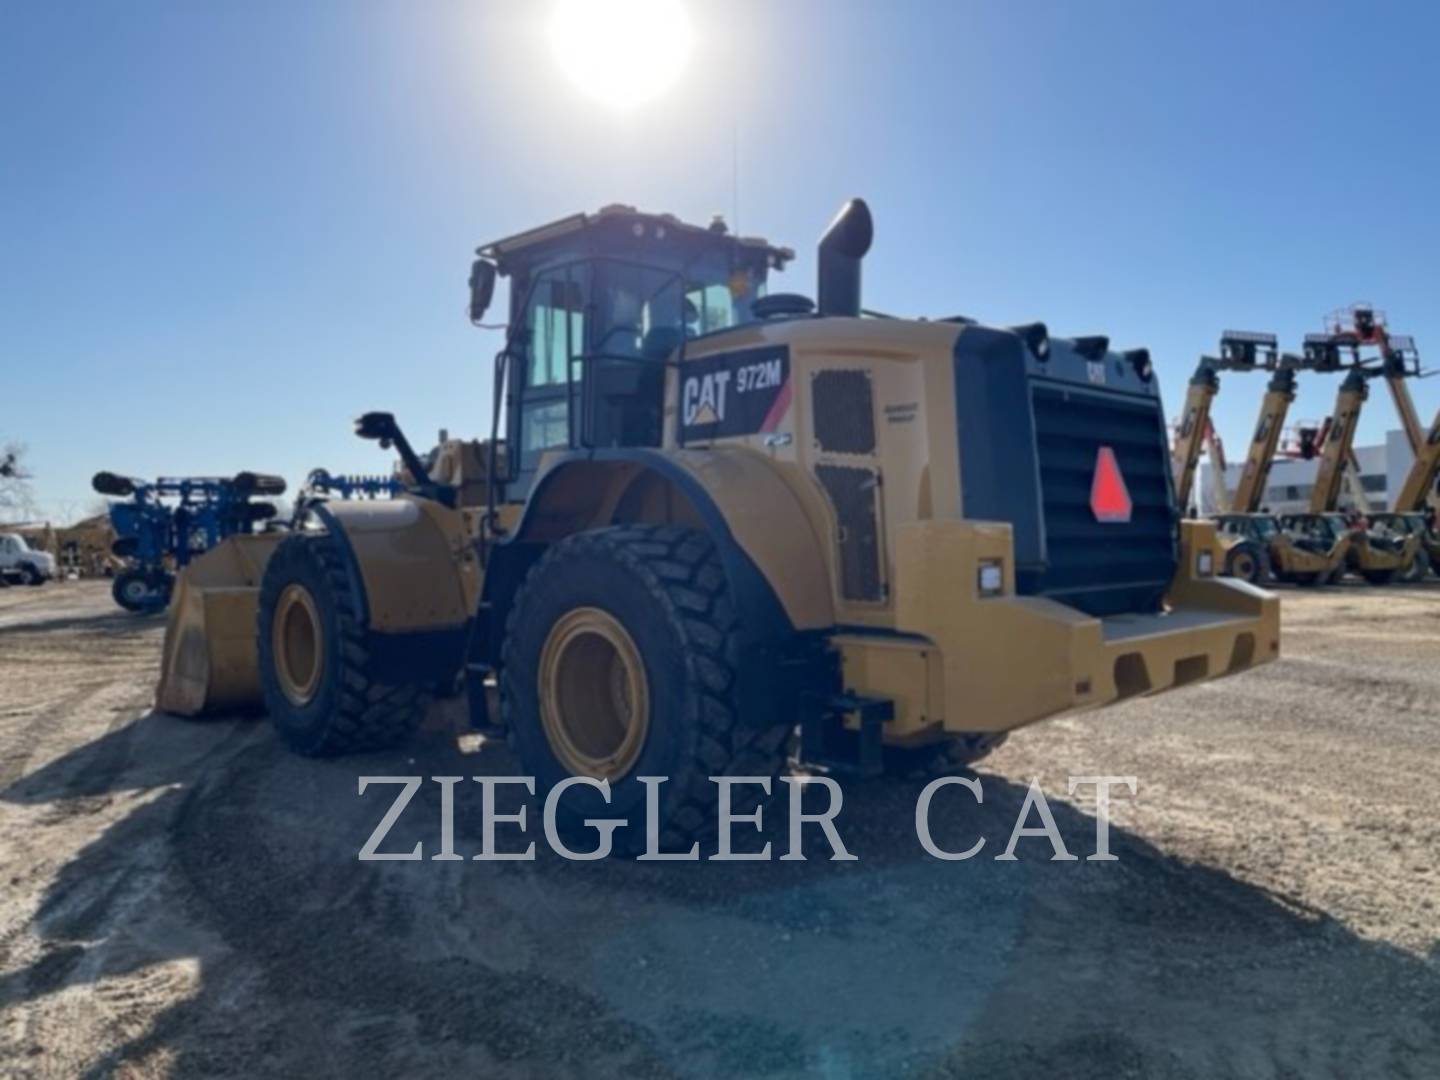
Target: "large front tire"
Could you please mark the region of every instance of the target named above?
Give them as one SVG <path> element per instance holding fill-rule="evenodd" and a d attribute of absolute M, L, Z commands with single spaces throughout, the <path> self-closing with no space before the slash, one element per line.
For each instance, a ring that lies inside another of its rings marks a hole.
<path fill-rule="evenodd" d="M 357 614 L 357 602 L 337 539 L 325 533 L 294 534 L 280 543 L 270 560 L 261 586 L 257 627 L 260 675 L 266 707 L 281 737 L 292 750 L 307 756 L 328 757 L 387 748 L 408 737 L 422 718 L 428 698 L 420 685 L 382 683 L 373 677 L 366 631 Z"/>
<path fill-rule="evenodd" d="M 512 745 L 527 774 L 535 776 L 540 798 L 571 775 L 587 775 L 610 782 L 610 802 L 595 788 L 580 784 L 566 791 L 557 808 L 560 828 L 574 833 L 586 818 L 621 819 L 628 825 L 613 840 L 624 851 L 638 850 L 645 844 L 646 788 L 636 777 L 666 777 L 658 789 L 660 842 L 666 850 L 686 846 L 715 820 L 719 792 L 710 776 L 762 777 L 774 785 L 794 721 L 777 708 L 771 716 L 742 715 L 741 628 L 714 543 L 704 533 L 676 527 L 636 525 L 602 529 L 574 535 L 554 545 L 531 570 L 513 604 L 508 620 L 500 678 L 502 711 Z M 765 798 L 760 784 L 732 786 L 732 813 L 745 813 Z M 751 667 L 743 677 L 767 679 L 769 674 Z"/>

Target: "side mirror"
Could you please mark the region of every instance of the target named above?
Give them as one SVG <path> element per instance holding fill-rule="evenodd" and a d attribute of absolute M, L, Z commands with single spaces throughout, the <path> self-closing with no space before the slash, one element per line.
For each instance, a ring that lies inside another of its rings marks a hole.
<path fill-rule="evenodd" d="M 483 259 L 478 259 L 473 263 L 469 283 L 470 292 L 469 315 L 471 323 L 481 322 L 492 301 L 495 287 L 497 272 L 495 264 Z"/>

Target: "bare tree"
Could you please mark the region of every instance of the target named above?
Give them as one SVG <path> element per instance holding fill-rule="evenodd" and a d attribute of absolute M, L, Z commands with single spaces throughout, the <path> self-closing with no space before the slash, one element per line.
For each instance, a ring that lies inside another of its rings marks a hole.
<path fill-rule="evenodd" d="M 12 442 L 0 447 L 0 520 L 7 521 L 23 520 L 35 515 L 35 507 L 33 493 L 30 483 L 30 475 L 25 465 L 26 448 L 23 444 Z"/>

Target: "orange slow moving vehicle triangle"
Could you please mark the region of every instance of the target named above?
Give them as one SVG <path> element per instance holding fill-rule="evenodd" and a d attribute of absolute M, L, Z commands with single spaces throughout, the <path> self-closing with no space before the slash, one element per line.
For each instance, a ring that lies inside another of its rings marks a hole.
<path fill-rule="evenodd" d="M 1116 523 L 1130 522 L 1132 516 L 1133 504 L 1124 478 L 1112 447 L 1101 445 L 1098 450 L 1096 463 L 1092 481 L 1090 504 L 1095 517 L 1099 522 Z"/>

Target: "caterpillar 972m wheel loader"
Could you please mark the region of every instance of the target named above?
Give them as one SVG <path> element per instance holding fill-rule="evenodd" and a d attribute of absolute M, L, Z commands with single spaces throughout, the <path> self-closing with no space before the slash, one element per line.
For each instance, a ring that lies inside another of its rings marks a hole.
<path fill-rule="evenodd" d="M 1302 368 L 1323 368 L 1325 358 L 1307 351 L 1304 356 L 1280 355 L 1275 335 L 1229 330 L 1222 336 L 1219 357 L 1202 357 L 1188 389 L 1184 416 L 1175 440 L 1174 463 L 1179 504 L 1187 505 L 1199 457 L 1201 432 L 1208 428 L 1211 405 L 1219 390 L 1219 372 L 1264 370 L 1272 373 L 1250 448 L 1230 509 L 1213 515 L 1223 550 L 1222 573 L 1259 585 L 1273 580 L 1312 586 L 1328 580 L 1343 563 L 1349 542 L 1346 536 L 1322 550 L 1307 536 L 1296 536 L 1285 530 L 1274 516 L 1261 512 L 1261 503 L 1288 409 L 1295 397 L 1296 372 Z"/>
<path fill-rule="evenodd" d="M 159 706 L 187 714 L 262 699 L 284 739 L 303 754 L 334 754 L 393 743 L 415 724 L 429 696 L 465 685 L 476 727 L 504 730 L 542 795 L 573 774 L 609 780 L 608 794 L 586 785 L 567 791 L 560 814 L 643 822 L 646 787 L 636 777 L 667 777 L 657 801 L 667 836 L 694 834 L 715 811 L 715 775 L 774 776 L 798 727 L 801 759 L 873 775 L 893 760 L 954 766 L 977 759 L 1014 729 L 1046 718 L 1245 670 L 1279 655 L 1279 600 L 1246 584 L 1218 578 L 1214 525 L 1180 520 L 1168 464 L 1165 420 L 1148 352 L 1112 350 L 1106 337 L 1053 338 L 1042 323 L 999 329 L 959 317 L 929 320 L 862 316 L 861 261 L 872 243 L 870 211 L 855 199 L 820 241 L 818 300 L 765 293 L 768 275 L 793 258 L 788 249 L 620 206 L 574 216 L 484 247 L 472 271 L 472 320 L 481 321 L 498 275 L 511 280 L 509 331 L 496 368 L 506 432 L 447 471 L 420 460 L 387 413 L 362 417 L 357 433 L 397 446 L 414 489 L 390 501 L 308 503 L 290 536 L 242 538 L 190 568 L 168 630 Z M 499 718 L 486 714 L 485 681 L 498 682 Z"/>

